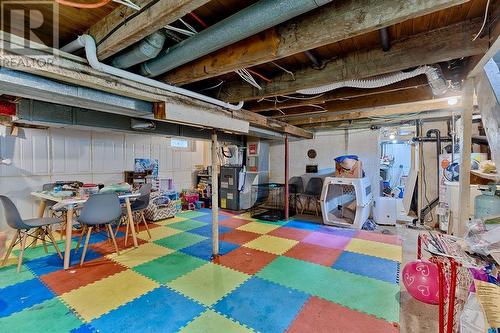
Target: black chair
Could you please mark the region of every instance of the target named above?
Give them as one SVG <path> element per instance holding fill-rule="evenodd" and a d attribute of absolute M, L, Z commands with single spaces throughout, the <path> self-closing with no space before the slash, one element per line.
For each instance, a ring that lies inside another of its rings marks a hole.
<path fill-rule="evenodd" d="M 131 203 L 131 210 L 134 215 L 134 219 L 136 224 L 136 229 L 138 232 L 140 222 L 143 222 L 146 230 L 150 239 L 151 239 L 151 234 L 149 230 L 147 222 L 144 215 L 144 210 L 149 206 L 152 187 L 152 184 L 147 183 L 141 186 L 139 190 L 140 196 L 136 200 Z M 127 223 L 125 240 L 129 239 L 128 238 L 129 226 Z"/>
<path fill-rule="evenodd" d="M 295 176 L 290 178 L 289 183 L 289 194 L 290 202 L 292 202 L 296 212 L 297 215 L 298 213 L 298 207 L 301 203 L 299 197 L 304 191 L 304 186 L 302 177 Z"/>
<path fill-rule="evenodd" d="M 320 203 L 320 198 L 322 190 L 323 184 L 323 179 L 318 177 L 312 177 L 308 182 L 305 189 L 304 193 L 300 195 L 301 201 L 303 197 L 306 201 L 306 205 L 301 202 L 302 208 L 301 214 L 303 214 L 304 210 L 309 208 L 311 201 L 314 201 L 315 209 L 315 214 L 318 215 L 318 206 L 321 210 Z"/>
<path fill-rule="evenodd" d="M 91 195 L 84 205 L 78 221 L 82 226 L 81 235 L 76 247 L 76 251 L 78 249 L 83 236 L 86 232 L 86 239 L 84 245 L 83 251 L 81 256 L 80 265 L 83 265 L 91 234 L 94 228 L 100 225 L 105 225 L 107 229 L 108 233 L 112 240 L 117 254 L 119 255 L 119 251 L 113 231 L 110 225 L 121 218 L 122 212 L 119 198 L 116 193 L 100 193 L 98 194 Z"/>

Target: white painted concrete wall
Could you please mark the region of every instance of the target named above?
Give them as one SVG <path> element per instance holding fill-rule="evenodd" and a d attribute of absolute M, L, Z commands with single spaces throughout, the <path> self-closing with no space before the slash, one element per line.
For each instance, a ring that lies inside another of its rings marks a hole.
<path fill-rule="evenodd" d="M 53 128 L 51 129 L 22 129 L 23 135 L 17 138 L 13 137 L 0 137 L 0 154 L 2 158 L 11 158 L 13 162 L 11 166 L 0 165 L 0 193 L 9 196 L 15 202 L 24 218 L 35 217 L 37 205 L 30 195 L 31 191 L 41 189 L 43 184 L 59 180 L 78 180 L 84 182 L 109 184 L 123 181 L 123 170 L 133 170 L 135 158 L 154 158 L 159 160 L 159 177 L 172 178 L 177 189 L 193 187 L 193 175 L 194 165 L 203 163 L 203 155 L 204 145 L 203 141 L 193 141 L 193 150 L 176 150 L 170 147 L 170 139 L 165 137 L 148 135 L 127 134 L 109 131 L 105 132 Z M 0 221 L 0 230 L 3 225 Z"/>
<path fill-rule="evenodd" d="M 367 129 L 363 130 L 349 130 L 346 135 L 344 131 L 319 132 L 313 139 L 307 140 L 291 141 L 289 145 L 290 177 L 304 175 L 306 164 L 318 164 L 318 169 L 329 169 L 334 170 L 335 164 L 334 158 L 344 154 L 358 155 L 363 164 L 363 167 L 372 184 L 374 195 L 378 195 L 379 181 L 379 146 L 378 142 L 379 130 L 373 130 Z M 275 142 L 271 145 L 270 152 L 270 179 L 274 182 L 284 182 L 284 144 L 281 142 Z M 313 161 L 306 156 L 309 149 L 316 149 L 317 156 Z"/>

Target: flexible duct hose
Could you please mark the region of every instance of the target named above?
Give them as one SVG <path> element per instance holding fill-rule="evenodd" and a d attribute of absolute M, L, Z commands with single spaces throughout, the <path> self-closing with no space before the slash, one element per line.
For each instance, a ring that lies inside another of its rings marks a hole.
<path fill-rule="evenodd" d="M 372 88 L 376 88 L 389 85 L 401 81 L 405 80 L 424 74 L 426 75 L 430 86 L 434 95 L 443 95 L 447 90 L 447 83 L 442 73 L 441 68 L 437 65 L 426 65 L 409 72 L 399 72 L 378 76 L 370 79 L 352 80 L 337 82 L 313 88 L 298 90 L 297 93 L 308 95 L 314 95 L 319 94 L 336 89 L 345 87 L 362 88 L 368 89 Z"/>

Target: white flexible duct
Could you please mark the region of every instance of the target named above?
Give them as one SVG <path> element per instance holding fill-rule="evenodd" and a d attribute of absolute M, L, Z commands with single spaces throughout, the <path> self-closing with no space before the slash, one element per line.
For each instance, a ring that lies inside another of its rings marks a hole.
<path fill-rule="evenodd" d="M 434 95 L 443 95 L 447 90 L 447 83 L 442 73 L 441 68 L 437 65 L 426 65 L 408 72 L 399 72 L 383 75 L 368 79 L 354 80 L 349 80 L 337 82 L 313 88 L 298 90 L 297 93 L 309 95 L 314 95 L 319 94 L 336 89 L 345 87 L 362 88 L 370 89 L 385 86 L 414 77 L 424 74 L 426 75 L 430 86 Z"/>
<path fill-rule="evenodd" d="M 64 47 L 60 49 L 65 52 L 73 52 L 83 47 L 85 48 L 86 56 L 88 62 L 91 67 L 99 71 L 112 75 L 127 79 L 157 88 L 162 89 L 188 97 L 190 97 L 231 110 L 240 110 L 245 102 L 241 101 L 236 105 L 235 105 L 188 90 L 170 85 L 151 79 L 120 69 L 102 63 L 98 60 L 95 40 L 89 35 L 82 35 L 75 40 Z"/>

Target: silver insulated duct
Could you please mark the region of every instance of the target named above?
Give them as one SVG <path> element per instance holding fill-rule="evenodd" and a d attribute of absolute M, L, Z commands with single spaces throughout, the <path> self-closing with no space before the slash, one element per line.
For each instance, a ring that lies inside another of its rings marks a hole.
<path fill-rule="evenodd" d="M 160 30 L 146 37 L 139 42 L 134 45 L 123 53 L 113 58 L 111 66 L 122 69 L 131 67 L 135 65 L 146 61 L 155 58 L 159 54 L 162 49 L 165 42 L 166 37 L 164 33 Z"/>
<path fill-rule="evenodd" d="M 169 71 L 191 61 L 251 36 L 290 19 L 317 8 L 333 0 L 261 0 L 191 37 L 174 46 L 162 51 L 159 56 L 142 64 L 141 67 L 141 74 L 150 77 L 154 77 Z"/>

